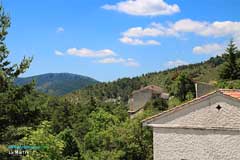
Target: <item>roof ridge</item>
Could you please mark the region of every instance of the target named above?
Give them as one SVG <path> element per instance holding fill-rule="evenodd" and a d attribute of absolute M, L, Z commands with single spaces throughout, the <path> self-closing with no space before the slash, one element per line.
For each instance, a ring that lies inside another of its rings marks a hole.
<path fill-rule="evenodd" d="M 153 85 L 148 85 L 144 87 L 133 91 L 132 93 L 136 93 L 147 89 L 158 91 L 164 92 L 162 87 L 155 85 L 151 84 Z"/>

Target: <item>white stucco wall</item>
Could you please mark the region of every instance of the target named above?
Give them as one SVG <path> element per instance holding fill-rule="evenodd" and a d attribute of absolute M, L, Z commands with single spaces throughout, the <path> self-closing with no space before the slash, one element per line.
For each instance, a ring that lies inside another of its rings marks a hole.
<path fill-rule="evenodd" d="M 240 105 L 239 100 L 233 99 L 222 95 L 216 94 L 205 98 L 200 102 L 190 104 L 172 112 L 167 113 L 147 123 L 149 126 L 153 125 L 154 160 L 240 160 Z M 220 110 L 216 109 L 218 104 L 222 107 Z"/>
<path fill-rule="evenodd" d="M 240 130 L 240 104 L 238 100 L 238 102 L 222 96 L 214 96 L 212 97 L 207 99 L 199 103 L 193 104 L 188 106 L 184 109 L 175 112 L 175 113 L 167 115 L 161 118 L 157 119 L 152 122 L 152 124 L 162 124 L 186 126 L 192 126 L 213 127 L 220 127 L 235 128 L 239 128 Z M 222 107 L 220 110 L 216 109 L 217 105 L 219 105 Z"/>
<path fill-rule="evenodd" d="M 236 131 L 221 131 L 207 130 L 185 129 L 178 129 L 154 128 L 153 132 L 154 154 L 154 160 L 240 160 L 240 132 Z"/>

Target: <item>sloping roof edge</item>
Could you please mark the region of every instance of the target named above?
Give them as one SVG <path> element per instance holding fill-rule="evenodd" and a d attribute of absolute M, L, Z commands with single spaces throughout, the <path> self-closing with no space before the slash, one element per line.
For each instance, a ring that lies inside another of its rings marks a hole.
<path fill-rule="evenodd" d="M 220 94 L 229 98 L 230 98 L 240 101 L 240 99 L 236 98 L 226 94 L 224 94 L 224 91 L 236 91 L 240 92 L 240 90 L 234 89 L 236 90 L 232 89 L 218 89 L 220 90 L 216 90 L 200 97 L 194 99 L 190 101 L 184 103 L 180 105 L 170 109 L 157 114 L 147 118 L 141 121 L 143 124 L 143 126 L 147 126 L 149 122 L 151 122 L 156 119 L 155 118 L 163 116 L 167 114 L 170 114 L 178 111 L 185 108 L 187 106 L 185 105 L 193 104 L 197 102 L 200 102 L 206 98 L 212 95 L 216 94 Z"/>

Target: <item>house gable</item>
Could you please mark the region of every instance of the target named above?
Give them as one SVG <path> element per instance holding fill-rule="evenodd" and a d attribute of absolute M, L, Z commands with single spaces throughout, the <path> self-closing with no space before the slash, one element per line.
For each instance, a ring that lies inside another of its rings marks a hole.
<path fill-rule="evenodd" d="M 182 105 L 173 109 L 152 117 L 148 119 L 144 120 L 143 124 L 149 126 L 155 127 L 170 128 L 210 128 L 240 129 L 240 100 L 236 98 L 224 94 L 220 91 L 217 91 L 210 94 Z"/>

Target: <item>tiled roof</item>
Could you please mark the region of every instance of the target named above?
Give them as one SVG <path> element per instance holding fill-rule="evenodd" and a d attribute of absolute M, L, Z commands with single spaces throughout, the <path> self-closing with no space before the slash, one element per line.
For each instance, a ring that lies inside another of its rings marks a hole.
<path fill-rule="evenodd" d="M 182 104 L 173 108 L 157 114 L 147 118 L 141 121 L 144 123 L 144 122 L 151 121 L 151 120 L 156 118 L 157 117 L 170 113 L 176 112 L 186 107 L 187 105 L 192 104 L 207 97 L 216 93 L 220 93 L 227 96 L 240 100 L 240 90 L 234 89 L 220 89 L 215 91 L 202 96 L 194 99 L 192 100 Z"/>
<path fill-rule="evenodd" d="M 230 96 L 234 98 L 240 99 L 240 90 L 236 90 L 235 88 L 235 90 L 231 89 L 222 89 L 219 91 L 225 95 Z"/>
<path fill-rule="evenodd" d="M 155 92 L 156 93 L 162 93 L 163 91 L 163 89 L 158 86 L 154 85 L 150 85 L 148 86 L 147 86 L 138 90 L 133 91 L 132 94 L 140 92 L 146 90 L 151 90 Z"/>

